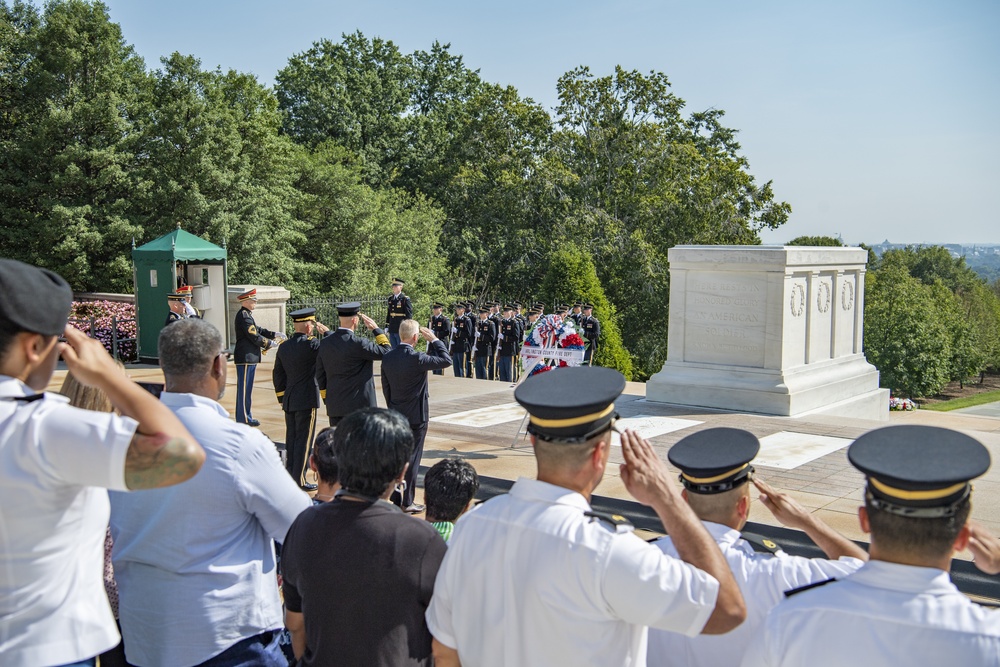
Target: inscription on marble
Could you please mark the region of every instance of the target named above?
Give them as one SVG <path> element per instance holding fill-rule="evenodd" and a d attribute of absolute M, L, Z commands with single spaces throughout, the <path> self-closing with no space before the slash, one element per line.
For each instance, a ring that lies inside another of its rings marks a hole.
<path fill-rule="evenodd" d="M 763 276 L 742 274 L 738 276 L 717 272 L 693 272 L 688 276 L 685 336 L 685 361 L 763 367 L 764 353 L 766 283 Z"/>

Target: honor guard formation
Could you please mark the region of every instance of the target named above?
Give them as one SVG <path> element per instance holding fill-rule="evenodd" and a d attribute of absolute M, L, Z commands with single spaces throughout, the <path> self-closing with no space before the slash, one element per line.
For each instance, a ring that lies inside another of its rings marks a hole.
<path fill-rule="evenodd" d="M 73 292 L 57 273 L 0 258 L 0 663 L 5 667 L 96 666 L 183 667 L 198 665 L 499 667 L 715 665 L 841 667 L 1000 666 L 1000 613 L 962 595 L 948 576 L 955 554 L 968 548 L 984 578 L 1000 575 L 1000 541 L 969 519 L 976 481 L 992 465 L 988 447 L 966 433 L 931 426 L 895 425 L 866 432 L 847 448 L 848 461 L 865 476 L 857 521 L 871 541 L 865 550 L 758 476 L 754 466 L 762 444 L 750 430 L 706 426 L 678 440 L 666 453 L 676 477 L 647 440 L 620 425 L 616 405 L 627 384 L 618 370 L 593 366 L 601 330 L 590 303 L 555 304 L 552 311 L 574 321 L 586 342 L 586 363 L 520 378 L 518 355 L 546 304 L 456 302 L 450 319 L 438 301 L 421 327 L 399 279 L 394 280 L 384 330 L 355 302 L 338 304 L 336 327 L 318 322 L 313 307 L 294 310 L 291 337 L 255 324 L 256 289 L 243 292 L 235 319 L 236 420 L 220 404 L 229 375 L 224 336 L 188 305 L 186 291 L 171 292 L 157 348 L 165 385 L 158 399 L 131 381 L 98 342 L 67 324 Z M 446 457 L 425 472 L 423 506 L 414 497 L 429 420 L 429 373 L 471 377 L 516 383 L 512 398 L 525 410 L 536 476 L 519 478 L 506 492 L 474 505 L 480 479 L 470 461 Z M 595 511 L 592 500 L 613 458 L 624 490 L 657 515 L 666 536 L 647 543 L 622 515 Z M 285 465 L 252 416 L 250 396 L 256 365 L 274 347 L 273 387 L 286 419 Z M 823 554 L 815 559 L 788 555 L 774 541 L 747 531 L 754 490 L 776 522 L 805 534 Z M 69 398 L 46 392 L 60 358 L 81 390 Z M 376 406 L 374 363 L 379 361 L 385 409 Z M 332 426 L 315 433 L 320 407 Z M 307 469 L 317 472 L 318 489 L 306 481 Z"/>

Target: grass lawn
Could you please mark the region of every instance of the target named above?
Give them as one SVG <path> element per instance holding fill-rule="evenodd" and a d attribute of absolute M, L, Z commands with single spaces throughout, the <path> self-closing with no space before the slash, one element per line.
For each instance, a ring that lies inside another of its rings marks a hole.
<path fill-rule="evenodd" d="M 1000 390 L 996 391 L 991 391 L 945 401 L 931 403 L 921 406 L 921 409 L 937 411 L 948 411 L 980 405 L 988 403 L 1000 401 Z"/>

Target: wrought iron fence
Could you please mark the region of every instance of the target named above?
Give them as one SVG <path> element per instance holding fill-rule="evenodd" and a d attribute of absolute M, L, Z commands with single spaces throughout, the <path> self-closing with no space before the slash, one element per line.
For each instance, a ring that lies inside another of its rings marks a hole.
<path fill-rule="evenodd" d="M 359 302 L 361 306 L 361 312 L 372 318 L 380 326 L 384 328 L 388 294 L 370 294 L 359 296 L 330 296 L 290 299 L 286 304 L 286 313 L 309 307 L 316 309 L 316 319 L 334 330 L 338 326 L 337 303 Z M 372 333 L 364 326 L 359 326 L 356 334 L 373 339 Z M 292 326 L 291 318 L 287 316 L 286 330 L 290 330 Z"/>

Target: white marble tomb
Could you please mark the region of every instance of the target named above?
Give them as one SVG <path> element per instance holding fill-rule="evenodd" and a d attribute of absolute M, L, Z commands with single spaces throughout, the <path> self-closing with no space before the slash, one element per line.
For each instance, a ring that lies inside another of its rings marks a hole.
<path fill-rule="evenodd" d="M 878 372 L 862 354 L 864 277 L 867 252 L 862 248 L 778 246 L 678 246 L 669 250 L 670 284 L 668 358 L 661 371 L 647 382 L 647 400 L 736 411 L 792 416 L 823 414 L 878 420 L 888 419 L 888 389 L 879 389 Z"/>

